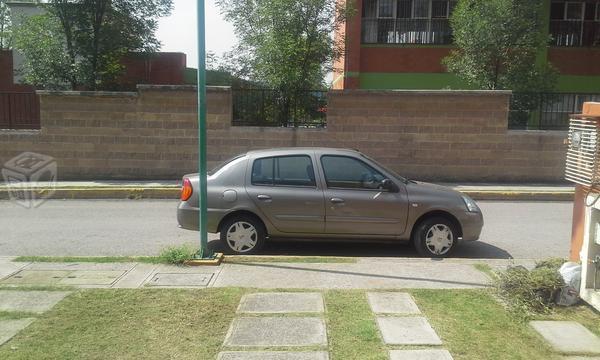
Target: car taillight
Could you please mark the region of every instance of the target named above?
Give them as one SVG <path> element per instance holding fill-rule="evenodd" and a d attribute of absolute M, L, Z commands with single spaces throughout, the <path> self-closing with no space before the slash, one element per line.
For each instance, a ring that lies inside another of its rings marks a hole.
<path fill-rule="evenodd" d="M 193 190 L 191 182 L 189 179 L 185 178 L 183 181 L 183 183 L 180 196 L 181 201 L 186 201 L 192 196 Z"/>

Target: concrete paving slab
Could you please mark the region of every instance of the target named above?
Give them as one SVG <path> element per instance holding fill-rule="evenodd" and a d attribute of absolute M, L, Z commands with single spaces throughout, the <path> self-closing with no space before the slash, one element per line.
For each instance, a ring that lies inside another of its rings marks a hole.
<path fill-rule="evenodd" d="M 373 312 L 377 314 L 420 314 L 420 311 L 410 294 L 398 292 L 368 292 L 367 295 L 368 301 Z"/>
<path fill-rule="evenodd" d="M 38 285 L 42 286 L 47 285 L 110 285 L 126 272 L 123 270 L 77 270 L 73 269 L 69 270 L 33 270 L 28 267 L 1 281 L 0 284 L 27 285 Z"/>
<path fill-rule="evenodd" d="M 11 261 L 16 257 L 6 257 L 2 256 L 0 259 L 0 280 L 8 276 L 17 272 L 29 264 L 30 263 L 24 262 L 15 262 Z"/>
<path fill-rule="evenodd" d="M 302 313 L 306 312 L 313 313 L 320 313 L 324 312 L 324 304 L 322 295 L 319 293 L 256 293 L 244 295 L 237 310 L 240 313 Z"/>
<path fill-rule="evenodd" d="M 283 346 L 314 346 L 327 344 L 327 339 L 325 322 L 322 318 L 308 317 L 241 317 L 233 320 L 224 343 L 225 346 L 251 346 L 260 347 Z"/>
<path fill-rule="evenodd" d="M 117 281 L 112 287 L 115 288 L 138 288 L 142 286 L 149 278 L 153 273 L 157 266 L 152 264 L 145 264 L 141 263 L 138 264 Z"/>
<path fill-rule="evenodd" d="M 127 271 L 133 268 L 136 263 L 92 263 L 88 262 L 66 263 L 37 262 L 36 262 L 27 266 L 27 270 L 56 270 L 75 271 L 79 270 L 88 271 Z"/>
<path fill-rule="evenodd" d="M 0 290 L 0 311 L 17 312 L 25 312 L 42 313 L 50 309 L 71 292 L 49 291 L 31 291 L 9 290 Z"/>
<path fill-rule="evenodd" d="M 446 350 L 438 349 L 415 349 L 411 350 L 390 350 L 390 360 L 454 360 L 450 353 Z"/>
<path fill-rule="evenodd" d="M 111 285 L 120 277 L 126 272 L 122 270 L 77 270 L 71 272 L 57 283 L 63 285 Z"/>
<path fill-rule="evenodd" d="M 147 284 L 149 286 L 178 287 L 206 287 L 209 283 L 214 274 L 215 273 L 156 273 L 152 278 Z"/>
<path fill-rule="evenodd" d="M 382 334 L 383 339 L 386 344 L 395 345 L 441 345 L 442 342 L 425 317 L 377 317 L 377 323 Z"/>
<path fill-rule="evenodd" d="M 304 351 L 300 352 L 282 351 L 232 351 L 219 353 L 217 360 L 328 360 L 329 358 L 328 353 L 324 351 Z"/>
<path fill-rule="evenodd" d="M 4 320 L 0 320 L 0 346 L 7 342 L 19 332 L 25 328 L 35 320 L 34 318 L 26 318 L 24 319 Z"/>
<path fill-rule="evenodd" d="M 563 353 L 577 353 L 600 354 L 600 339 L 589 330 L 579 323 L 571 321 L 531 321 L 530 325 L 556 350 Z"/>
<path fill-rule="evenodd" d="M 58 270 L 30 270 L 24 269 L 1 281 L 0 284 L 25 285 L 55 285 L 59 283 L 59 281 L 66 277 L 72 271 Z"/>
<path fill-rule="evenodd" d="M 214 283 L 215 287 L 227 287 L 231 286 L 261 288 L 349 289 L 433 288 L 437 289 L 464 288 L 478 288 L 488 286 L 490 280 L 486 275 L 475 269 L 472 265 L 460 263 L 433 262 L 428 259 L 414 262 L 409 266 L 400 261 L 394 262 L 362 262 L 350 264 L 330 263 L 311 264 L 301 263 L 250 263 L 224 264 L 220 274 Z"/>

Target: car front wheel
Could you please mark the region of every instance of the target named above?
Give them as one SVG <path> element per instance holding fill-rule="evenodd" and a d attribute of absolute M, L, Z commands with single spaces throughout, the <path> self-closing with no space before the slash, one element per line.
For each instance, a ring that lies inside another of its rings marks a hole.
<path fill-rule="evenodd" d="M 414 233 L 413 242 L 417 251 L 422 257 L 439 258 L 443 258 L 449 256 L 454 250 L 458 243 L 458 233 L 454 224 L 450 221 L 442 217 L 432 217 L 421 222 Z"/>
<path fill-rule="evenodd" d="M 237 216 L 226 221 L 221 228 L 220 239 L 227 249 L 236 254 L 256 254 L 264 244 L 266 235 L 266 232 L 262 223 L 253 217 L 247 216 Z"/>

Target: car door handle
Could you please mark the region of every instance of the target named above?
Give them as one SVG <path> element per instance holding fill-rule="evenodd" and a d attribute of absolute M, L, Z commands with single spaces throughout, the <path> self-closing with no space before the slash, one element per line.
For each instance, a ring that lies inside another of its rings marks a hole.
<path fill-rule="evenodd" d="M 257 196 L 258 199 L 261 200 L 265 201 L 273 199 L 268 195 L 264 195 L 262 194 Z"/>
<path fill-rule="evenodd" d="M 345 202 L 344 200 L 340 198 L 335 198 L 335 197 L 330 199 L 330 202 L 336 204 L 344 203 Z"/>

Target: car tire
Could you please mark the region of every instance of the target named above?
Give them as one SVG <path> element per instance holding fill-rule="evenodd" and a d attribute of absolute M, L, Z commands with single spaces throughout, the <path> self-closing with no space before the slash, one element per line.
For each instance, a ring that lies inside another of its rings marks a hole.
<path fill-rule="evenodd" d="M 421 257 L 436 258 L 445 258 L 452 254 L 458 244 L 458 232 L 455 224 L 451 221 L 443 217 L 431 217 L 420 222 L 417 226 L 413 234 L 413 243 L 418 253 Z"/>
<path fill-rule="evenodd" d="M 220 239 L 228 253 L 243 255 L 257 254 L 264 245 L 266 238 L 266 231 L 262 222 L 255 217 L 242 215 L 240 216 L 235 216 L 225 221 L 222 225 L 220 235 Z"/>

